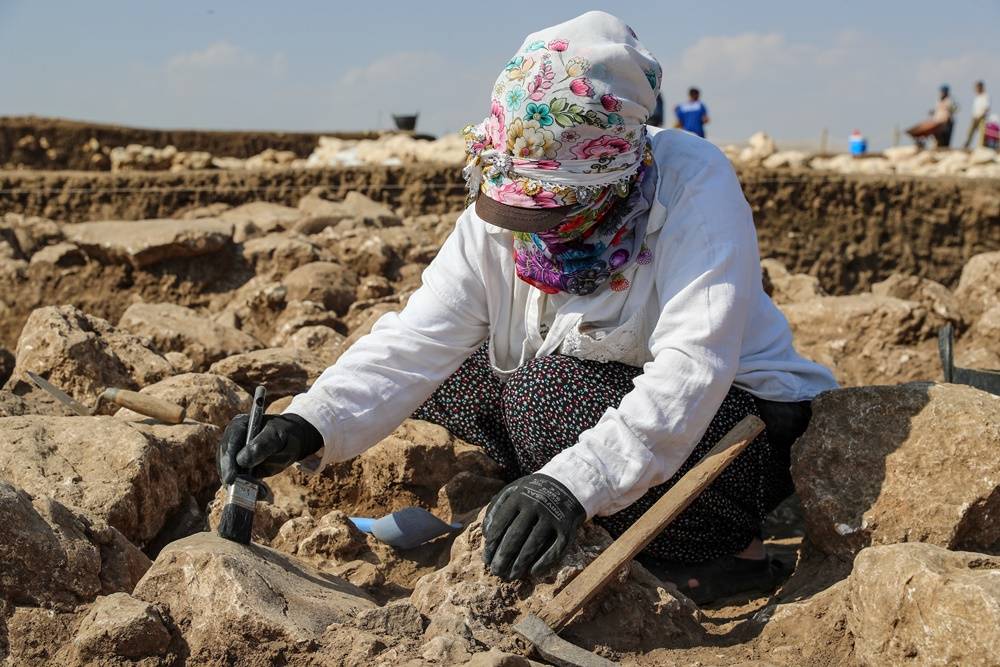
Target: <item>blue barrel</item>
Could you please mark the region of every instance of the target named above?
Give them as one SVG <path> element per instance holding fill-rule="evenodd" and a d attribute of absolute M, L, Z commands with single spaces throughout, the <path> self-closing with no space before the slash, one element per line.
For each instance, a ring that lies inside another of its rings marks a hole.
<path fill-rule="evenodd" d="M 850 136 L 849 143 L 849 147 L 850 153 L 854 156 L 863 156 L 867 151 L 867 142 L 864 136 L 856 129 Z"/>

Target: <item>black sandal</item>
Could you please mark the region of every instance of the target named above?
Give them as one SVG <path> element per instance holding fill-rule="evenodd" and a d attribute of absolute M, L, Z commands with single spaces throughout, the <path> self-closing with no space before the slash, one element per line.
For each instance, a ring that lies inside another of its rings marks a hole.
<path fill-rule="evenodd" d="M 770 556 L 757 560 L 745 559 L 732 556 L 725 556 L 706 563 L 690 565 L 652 559 L 644 559 L 640 561 L 652 573 L 662 580 L 673 583 L 681 592 L 700 606 L 725 598 L 749 593 L 770 594 L 787 578 L 787 567 L 779 560 Z M 698 585 L 693 587 L 688 585 L 690 579 L 698 580 Z"/>

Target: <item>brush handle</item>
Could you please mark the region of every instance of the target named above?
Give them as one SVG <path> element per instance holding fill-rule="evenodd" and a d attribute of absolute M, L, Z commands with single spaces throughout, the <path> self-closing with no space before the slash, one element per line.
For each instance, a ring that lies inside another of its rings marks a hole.
<path fill-rule="evenodd" d="M 248 446 L 251 441 L 259 434 L 263 426 L 263 418 L 265 413 L 266 393 L 266 388 L 262 384 L 256 387 L 249 417 L 246 441 L 244 446 Z M 237 472 L 240 474 L 249 475 L 252 471 L 240 467 Z"/>

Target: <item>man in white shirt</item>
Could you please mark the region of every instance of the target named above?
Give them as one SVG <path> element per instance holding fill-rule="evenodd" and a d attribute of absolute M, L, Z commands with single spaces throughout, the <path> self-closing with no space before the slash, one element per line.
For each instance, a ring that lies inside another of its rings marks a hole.
<path fill-rule="evenodd" d="M 270 474 L 321 448 L 324 463 L 349 459 L 377 443 L 411 415 L 440 423 L 494 457 L 511 481 L 492 502 L 484 520 L 484 557 L 493 573 L 506 579 L 541 573 L 564 553 L 582 522 L 591 517 L 617 537 L 733 426 L 748 414 L 760 414 L 768 429 L 644 551 L 696 600 L 775 586 L 777 573 L 759 538 L 763 516 L 793 490 L 788 467 L 791 445 L 808 423 L 810 399 L 837 384 L 828 370 L 796 354 L 787 322 L 764 292 L 752 214 L 730 163 L 715 146 L 687 132 L 647 128 L 660 84 L 661 68 L 625 23 L 604 12 L 590 12 L 529 36 L 496 79 L 488 119 L 466 129 L 468 163 L 464 172 L 475 203 L 467 208 L 402 312 L 387 314 L 281 415 L 269 415 L 260 434 L 245 449 L 246 418 L 233 420 L 219 448 L 220 477 L 228 483 L 239 466 Z M 693 575 L 680 565 L 704 567 Z"/>
<path fill-rule="evenodd" d="M 964 148 L 968 149 L 972 144 L 977 133 L 984 137 L 985 122 L 991 107 L 991 101 L 989 96 L 985 89 L 985 82 L 980 80 L 975 83 L 975 96 L 972 105 L 972 118 Z M 978 143 L 981 145 L 985 144 L 982 137 Z"/>

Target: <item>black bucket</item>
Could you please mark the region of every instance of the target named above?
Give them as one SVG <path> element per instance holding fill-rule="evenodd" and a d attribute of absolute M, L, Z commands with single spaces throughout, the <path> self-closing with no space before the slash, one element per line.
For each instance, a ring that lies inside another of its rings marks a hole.
<path fill-rule="evenodd" d="M 416 125 L 419 114 L 407 115 L 397 115 L 393 114 L 392 117 L 397 129 L 403 131 L 411 131 L 415 130 Z"/>

